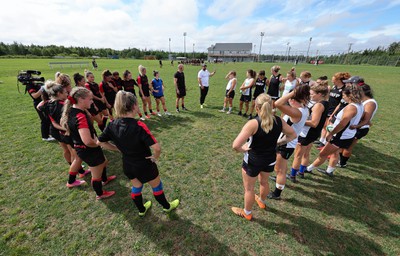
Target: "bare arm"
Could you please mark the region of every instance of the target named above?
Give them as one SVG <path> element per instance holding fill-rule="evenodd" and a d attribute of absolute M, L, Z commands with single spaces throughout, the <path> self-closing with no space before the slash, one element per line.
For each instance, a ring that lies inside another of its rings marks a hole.
<path fill-rule="evenodd" d="M 324 108 L 323 104 L 319 103 L 316 103 L 312 109 L 311 120 L 307 120 L 305 124 L 305 125 L 313 128 L 317 127 L 321 119 L 322 113 L 324 112 Z"/>
<path fill-rule="evenodd" d="M 285 136 L 282 138 L 278 140 L 278 145 L 281 145 L 286 144 L 293 140 L 297 137 L 297 135 L 292 127 L 290 126 L 281 118 L 282 124 L 282 132 Z"/>
<path fill-rule="evenodd" d="M 98 145 L 105 149 L 115 151 L 121 152 L 120 151 L 114 144 L 107 142 L 103 142 L 97 141 L 97 145 Z"/>
<path fill-rule="evenodd" d="M 370 123 L 372 116 L 372 115 L 376 108 L 376 104 L 373 102 L 369 102 L 364 106 L 364 110 L 363 115 L 359 124 L 351 126 L 350 128 L 352 129 L 356 129 L 360 128 L 365 125 Z"/>
<path fill-rule="evenodd" d="M 293 97 L 294 93 L 294 91 L 291 92 L 278 99 L 274 104 L 276 108 L 277 108 L 283 113 L 289 116 L 293 122 L 294 123 L 296 123 L 300 121 L 302 116 L 301 112 L 296 108 L 290 106 L 286 104 L 291 97 Z"/>
<path fill-rule="evenodd" d="M 159 159 L 161 152 L 161 148 L 159 143 L 156 143 L 149 147 L 152 149 L 152 156 L 146 157 L 146 158 L 151 160 L 151 161 L 155 162 Z"/>
<path fill-rule="evenodd" d="M 347 105 L 344 110 L 342 119 L 332 131 L 328 133 L 327 137 L 326 138 L 327 142 L 328 140 L 329 142 L 333 135 L 345 128 L 345 127 L 350 121 L 357 113 L 357 109 L 356 107 L 352 105 Z"/>
<path fill-rule="evenodd" d="M 257 120 L 252 120 L 248 121 L 244 126 L 239 134 L 234 141 L 232 145 L 232 148 L 237 152 L 245 152 L 249 150 L 248 146 L 246 143 L 247 139 L 251 136 L 255 134 L 258 128 L 258 124 Z"/>
<path fill-rule="evenodd" d="M 80 136 L 83 142 L 87 147 L 91 147 L 94 148 L 98 147 L 97 143 L 97 139 L 93 139 L 91 136 L 90 132 L 88 128 L 82 128 L 78 130 Z"/>

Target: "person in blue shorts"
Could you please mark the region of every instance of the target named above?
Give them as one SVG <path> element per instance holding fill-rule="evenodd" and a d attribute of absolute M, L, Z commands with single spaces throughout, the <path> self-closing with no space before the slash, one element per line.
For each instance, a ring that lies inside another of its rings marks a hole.
<path fill-rule="evenodd" d="M 160 103 L 161 102 L 164 112 L 165 115 L 171 115 L 167 110 L 165 103 L 164 90 L 164 84 L 162 80 L 159 76 L 159 72 L 157 71 L 153 71 L 154 78 L 153 79 L 151 82 L 152 88 L 151 86 L 152 94 L 156 101 L 156 105 L 157 115 L 160 116 L 161 116 L 159 105 Z"/>

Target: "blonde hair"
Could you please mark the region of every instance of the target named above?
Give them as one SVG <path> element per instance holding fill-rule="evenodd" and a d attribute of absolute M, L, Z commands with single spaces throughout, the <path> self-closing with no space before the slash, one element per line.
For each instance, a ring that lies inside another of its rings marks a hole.
<path fill-rule="evenodd" d="M 310 90 L 311 90 L 318 94 L 319 92 L 324 98 L 328 93 L 329 89 L 328 88 L 328 82 L 327 80 L 323 80 L 312 86 L 311 86 Z"/>
<path fill-rule="evenodd" d="M 62 116 L 60 121 L 60 125 L 67 130 L 67 135 L 68 135 L 70 130 L 68 124 L 68 120 L 69 114 L 73 104 L 69 99 L 67 99 L 64 104 Z M 84 99 L 90 95 L 91 91 L 84 87 L 74 87 L 70 93 L 70 97 L 76 102 L 80 99 Z M 90 120 L 87 121 L 90 122 Z"/>
<path fill-rule="evenodd" d="M 71 84 L 71 80 L 69 76 L 69 75 L 62 73 L 61 73 L 57 76 L 56 81 L 56 82 L 64 87 L 70 86 Z"/>
<path fill-rule="evenodd" d="M 259 114 L 261 121 L 261 128 L 265 131 L 263 132 L 267 133 L 272 130 L 274 121 L 275 121 L 275 117 L 273 114 L 272 101 L 271 97 L 267 94 L 263 93 L 264 94 L 261 94 L 256 98 L 255 103 L 256 107 L 260 110 L 260 114 Z"/>
<path fill-rule="evenodd" d="M 115 118 L 121 118 L 128 113 L 132 112 L 135 105 L 137 105 L 137 99 L 134 95 L 133 93 L 124 91 L 119 91 L 116 95 L 114 106 L 115 112 Z"/>
<path fill-rule="evenodd" d="M 309 78 L 313 77 L 312 76 L 310 72 L 308 71 L 303 71 L 302 73 L 301 71 L 300 77 Z"/>
<path fill-rule="evenodd" d="M 138 68 L 139 73 L 142 77 L 143 75 L 143 70 L 147 69 L 142 65 L 139 65 Z"/>
<path fill-rule="evenodd" d="M 275 65 L 271 68 L 271 72 L 274 71 L 278 73 L 280 71 L 281 67 L 277 65 Z"/>
<path fill-rule="evenodd" d="M 344 89 L 343 88 L 343 92 L 352 102 L 357 103 L 361 103 L 362 99 L 362 87 L 358 85 L 353 83 L 349 85 L 346 85 Z"/>
<path fill-rule="evenodd" d="M 45 84 L 45 90 L 49 96 L 50 97 L 54 99 L 55 98 L 56 98 L 58 93 L 62 93 L 64 89 L 64 88 L 61 84 L 57 83 L 56 82 L 51 80 L 47 80 Z"/>

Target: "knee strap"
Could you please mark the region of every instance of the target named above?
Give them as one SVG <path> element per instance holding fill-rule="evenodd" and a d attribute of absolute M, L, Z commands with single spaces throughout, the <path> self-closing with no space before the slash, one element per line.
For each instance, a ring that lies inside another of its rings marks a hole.
<path fill-rule="evenodd" d="M 163 194 L 163 185 L 161 181 L 160 181 L 159 185 L 157 187 L 153 187 L 152 189 L 153 191 L 153 195 L 155 195 L 155 196 Z"/>
<path fill-rule="evenodd" d="M 140 187 L 132 187 L 131 194 L 131 198 L 134 199 L 135 199 L 136 196 L 140 196 L 142 193 L 143 185 Z"/>

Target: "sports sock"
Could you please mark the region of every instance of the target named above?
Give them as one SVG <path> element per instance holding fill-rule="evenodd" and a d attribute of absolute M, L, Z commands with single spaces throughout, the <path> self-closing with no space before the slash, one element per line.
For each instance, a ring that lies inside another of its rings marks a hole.
<path fill-rule="evenodd" d="M 319 141 L 323 144 L 326 144 L 326 138 L 325 137 L 321 137 Z"/>
<path fill-rule="evenodd" d="M 274 192 L 273 192 L 275 196 L 279 197 L 281 194 L 285 186 L 286 185 L 283 185 L 276 183 L 276 187 Z"/>
<path fill-rule="evenodd" d="M 144 112 L 145 116 L 149 115 L 148 114 L 147 111 Z"/>
<path fill-rule="evenodd" d="M 97 195 L 98 196 L 104 195 L 103 194 L 102 185 L 101 178 L 96 179 L 92 178 L 92 186 Z"/>
<path fill-rule="evenodd" d="M 69 175 L 68 183 L 70 184 L 74 183 L 76 180 L 76 175 L 79 173 L 75 172 L 71 172 L 70 170 Z"/>
<path fill-rule="evenodd" d="M 78 171 L 79 174 L 83 174 L 85 171 L 82 166 L 81 166 L 79 170 Z"/>
<path fill-rule="evenodd" d="M 107 167 L 104 167 L 103 170 L 101 180 L 104 182 L 108 181 L 107 180 Z"/>
<path fill-rule="evenodd" d="M 299 170 L 292 168 L 291 169 L 291 176 L 294 177 L 298 174 L 297 173 Z"/>
<path fill-rule="evenodd" d="M 152 188 L 153 192 L 153 194 L 156 200 L 162 205 L 164 209 L 169 209 L 170 207 L 170 205 L 166 198 L 164 193 L 163 190 L 163 185 L 161 181 L 157 187 Z"/>
<path fill-rule="evenodd" d="M 232 110 L 232 107 L 229 107 L 229 112 L 233 111 Z"/>
<path fill-rule="evenodd" d="M 307 169 L 309 171 L 311 171 L 315 169 L 316 167 L 312 164 L 308 166 Z"/>
<path fill-rule="evenodd" d="M 150 113 L 152 114 L 153 113 L 152 109 L 149 109 Z"/>
<path fill-rule="evenodd" d="M 300 165 L 299 173 L 304 174 L 305 170 L 307 167 L 303 165 Z"/>
<path fill-rule="evenodd" d="M 243 209 L 245 214 L 248 215 L 249 215 L 253 212 L 251 210 L 249 211 L 244 208 L 245 209 Z"/>
<path fill-rule="evenodd" d="M 145 210 L 145 208 L 143 204 L 143 199 L 141 191 L 142 191 L 143 185 L 139 188 L 136 187 L 132 187 L 131 193 L 131 197 L 139 211 L 140 212 L 144 212 Z"/>
<path fill-rule="evenodd" d="M 142 114 L 141 113 L 137 114 L 140 116 L 138 117 L 142 117 Z"/>
<path fill-rule="evenodd" d="M 326 172 L 329 173 L 333 173 L 335 169 L 335 167 L 328 166 Z"/>

